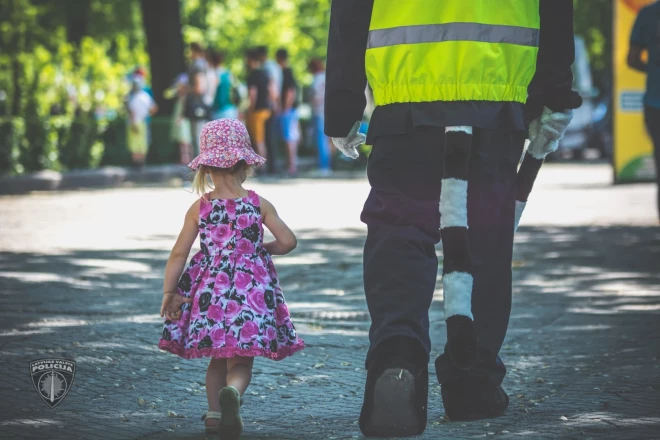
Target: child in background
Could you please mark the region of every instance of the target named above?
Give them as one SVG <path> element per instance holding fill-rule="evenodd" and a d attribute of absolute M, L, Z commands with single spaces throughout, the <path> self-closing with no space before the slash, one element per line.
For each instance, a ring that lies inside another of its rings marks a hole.
<path fill-rule="evenodd" d="M 239 412 L 241 399 L 251 380 L 254 357 L 261 356 L 278 361 L 304 348 L 304 343 L 298 336 L 290 317 L 271 257 L 289 253 L 297 246 L 295 235 L 280 218 L 272 204 L 255 193 L 242 187 L 252 167 L 263 164 L 265 160 L 254 152 L 245 126 L 235 119 L 220 119 L 208 123 L 201 129 L 200 144 L 201 154 L 188 165 L 197 172 L 192 186 L 202 196 L 188 210 L 183 228 L 171 253 L 166 267 L 161 315 L 166 319 L 159 347 L 187 359 L 203 357 L 211 358 L 206 375 L 206 387 L 209 411 L 203 416 L 207 433 L 219 433 L 222 439 L 239 439 L 243 425 Z M 201 250 L 192 257 L 187 269 L 183 271 L 190 249 L 199 233 Z M 263 243 L 264 224 L 275 237 L 275 241 Z"/>
<path fill-rule="evenodd" d="M 147 122 L 148 117 L 156 113 L 159 109 L 153 99 L 144 89 L 144 75 L 136 73 L 131 78 L 131 89 L 126 102 L 129 115 L 129 127 L 127 137 L 127 145 L 132 157 L 133 164 L 141 168 L 144 164 L 148 149 L 149 141 Z"/>
<path fill-rule="evenodd" d="M 180 163 L 187 164 L 192 160 L 192 136 L 190 120 L 184 116 L 185 105 L 185 101 L 188 91 L 188 84 L 189 82 L 187 74 L 181 74 L 172 86 L 164 92 L 165 99 L 175 99 L 174 103 L 172 116 L 171 137 L 179 148 Z"/>

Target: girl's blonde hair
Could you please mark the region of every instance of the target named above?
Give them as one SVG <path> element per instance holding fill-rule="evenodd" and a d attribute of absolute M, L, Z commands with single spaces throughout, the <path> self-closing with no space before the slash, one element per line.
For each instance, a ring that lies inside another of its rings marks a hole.
<path fill-rule="evenodd" d="M 242 160 L 230 168 L 222 168 L 205 165 L 201 165 L 197 170 L 194 176 L 191 189 L 201 196 L 214 189 L 214 187 L 211 175 L 229 174 L 234 175 L 242 184 L 252 173 L 253 167 Z"/>

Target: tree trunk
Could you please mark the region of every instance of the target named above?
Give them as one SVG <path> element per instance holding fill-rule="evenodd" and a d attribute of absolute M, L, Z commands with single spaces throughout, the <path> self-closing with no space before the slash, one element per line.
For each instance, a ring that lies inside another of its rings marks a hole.
<path fill-rule="evenodd" d="M 24 47 L 24 39 L 22 33 L 25 27 L 21 26 L 24 16 L 22 16 L 23 11 L 19 8 L 26 6 L 15 2 L 9 2 L 9 5 L 5 4 L 2 5 L 3 15 L 8 18 L 8 23 L 14 23 L 19 25 L 8 27 L 10 37 L 8 47 L 2 47 L 5 54 L 9 55 L 11 66 L 11 99 L 9 109 L 9 116 L 19 116 L 21 112 L 23 96 L 22 95 L 22 87 L 23 67 L 20 58 L 20 54 Z"/>
<path fill-rule="evenodd" d="M 89 17 L 91 10 L 91 0 L 76 0 L 74 1 L 69 1 L 66 5 L 66 23 L 67 41 L 74 44 L 78 48 L 83 37 L 87 35 L 88 25 L 90 17 Z"/>
<path fill-rule="evenodd" d="M 19 116 L 21 112 L 22 104 L 22 87 L 21 78 L 23 70 L 21 63 L 18 57 L 18 53 L 14 53 L 12 59 L 11 63 L 12 67 L 12 97 L 10 113 L 11 116 Z"/>
<path fill-rule="evenodd" d="M 148 50 L 150 58 L 152 85 L 155 100 L 159 108 L 159 115 L 171 115 L 174 102 L 163 98 L 163 93 L 171 84 L 177 76 L 185 71 L 184 46 L 181 28 L 181 19 L 179 5 L 179 0 L 141 0 L 142 18 L 147 39 Z"/>

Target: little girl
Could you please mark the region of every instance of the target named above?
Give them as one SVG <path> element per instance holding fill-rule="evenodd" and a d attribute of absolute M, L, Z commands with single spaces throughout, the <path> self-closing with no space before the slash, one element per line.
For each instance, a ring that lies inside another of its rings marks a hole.
<path fill-rule="evenodd" d="M 239 439 L 243 425 L 239 412 L 242 396 L 250 383 L 254 356 L 261 356 L 275 360 L 280 360 L 304 348 L 304 343 L 298 336 L 289 314 L 270 255 L 283 255 L 292 251 L 297 243 L 295 236 L 279 216 L 271 203 L 242 186 L 252 168 L 266 161 L 252 150 L 247 130 L 241 122 L 231 119 L 220 119 L 205 124 L 200 133 L 200 154 L 188 165 L 197 172 L 192 186 L 202 196 L 187 212 L 184 225 L 168 260 L 165 273 L 164 292 L 161 313 L 166 319 L 159 347 L 187 359 L 203 357 L 211 358 L 206 375 L 206 387 L 209 409 L 203 417 L 207 433 L 220 433 L 222 439 Z M 186 270 L 182 274 L 189 252 L 199 232 L 201 250 L 193 256 Z M 274 234 L 275 241 L 263 243 L 263 224 Z M 209 177 L 214 184 L 210 188 Z"/>

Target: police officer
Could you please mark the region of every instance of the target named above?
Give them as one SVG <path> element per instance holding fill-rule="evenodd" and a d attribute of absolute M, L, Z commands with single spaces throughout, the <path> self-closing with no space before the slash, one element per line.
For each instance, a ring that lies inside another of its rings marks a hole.
<path fill-rule="evenodd" d="M 467 216 L 472 285 L 471 309 L 477 340 L 478 363 L 468 369 L 458 367 L 446 350 L 435 362 L 445 411 L 450 420 L 470 420 L 498 416 L 505 413 L 509 400 L 501 385 L 507 369 L 498 355 L 506 333 L 511 307 L 512 284 L 511 269 L 514 227 L 517 170 L 530 122 L 540 116 L 545 106 L 555 113 L 580 106 L 581 98 L 571 90 L 574 53 L 572 0 L 419 0 L 402 2 L 395 0 L 344 0 L 332 2 L 326 81 L 325 132 L 343 153 L 357 158 L 356 147 L 365 140 L 357 131 L 365 106 L 365 85 L 372 87 L 375 105 L 366 142 L 373 147 L 367 171 L 371 189 L 360 219 L 369 226 L 364 252 L 364 286 L 371 319 L 370 346 L 366 360 L 367 380 L 359 427 L 366 436 L 409 436 L 421 434 L 426 426 L 430 343 L 428 311 L 432 304 L 438 269 L 435 245 L 441 240 L 439 206 L 445 144 L 445 127 L 471 126 L 472 142 L 467 177 Z"/>

